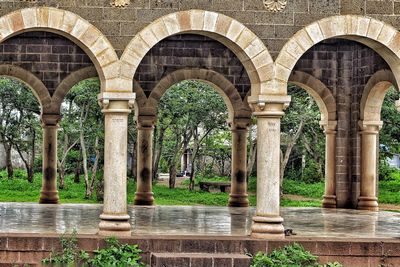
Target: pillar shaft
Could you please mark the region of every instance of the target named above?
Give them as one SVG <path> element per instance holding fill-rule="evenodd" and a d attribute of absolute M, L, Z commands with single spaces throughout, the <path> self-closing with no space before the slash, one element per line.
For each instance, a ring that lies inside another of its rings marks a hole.
<path fill-rule="evenodd" d="M 283 111 L 290 101 L 290 97 L 286 96 L 272 96 L 270 100 L 264 100 L 264 103 L 259 100 L 253 104 L 253 108 L 256 110 L 253 114 L 257 116 L 257 202 L 256 213 L 253 219 L 252 231 L 251 236 L 255 238 L 284 238 L 284 234 L 283 219 L 280 215 L 280 133 L 281 116 L 285 115 Z"/>
<path fill-rule="evenodd" d="M 335 161 L 336 155 L 335 151 L 336 149 L 336 131 L 337 121 L 329 121 L 328 124 L 323 126 L 324 127 L 326 140 L 325 147 L 325 189 L 322 206 L 325 208 L 336 208 L 336 181 L 335 177 L 336 159 Z"/>
<path fill-rule="evenodd" d="M 378 209 L 378 204 L 376 194 L 377 170 L 377 138 L 379 131 L 381 127 L 381 123 L 376 123 L 360 122 L 361 132 L 361 185 L 360 195 L 358 203 L 358 209 L 377 211 Z"/>
<path fill-rule="evenodd" d="M 248 196 L 247 191 L 247 139 L 248 127 L 250 119 L 246 118 L 240 121 L 235 119 L 231 125 L 232 137 L 232 145 L 231 168 L 231 191 L 228 205 L 231 207 L 245 207 L 249 206 Z"/>
<path fill-rule="evenodd" d="M 113 97 L 104 92 L 99 98 L 103 105 L 103 110 L 105 121 L 105 135 L 104 158 L 104 201 L 103 212 L 100 216 L 101 221 L 99 225 L 99 235 L 130 236 L 131 232 L 131 226 L 129 222 L 129 216 L 127 212 L 127 138 L 128 116 L 130 112 L 131 101 L 126 101 L 127 96 L 117 96 Z"/>
<path fill-rule="evenodd" d="M 59 201 L 57 186 L 57 138 L 58 122 L 61 116 L 57 115 L 42 115 L 43 138 L 42 165 L 42 186 L 40 198 L 39 203 L 46 204 L 57 204 Z"/>
<path fill-rule="evenodd" d="M 154 199 L 152 189 L 152 178 L 153 168 L 152 164 L 153 142 L 153 137 L 155 118 L 154 116 L 139 116 L 137 120 L 138 125 L 137 132 L 137 172 L 137 190 L 135 195 L 134 204 L 137 205 L 154 205 Z"/>

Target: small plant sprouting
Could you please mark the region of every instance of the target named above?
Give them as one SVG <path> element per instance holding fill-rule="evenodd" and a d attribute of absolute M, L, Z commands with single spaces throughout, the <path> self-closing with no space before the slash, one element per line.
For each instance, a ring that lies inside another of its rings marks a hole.
<path fill-rule="evenodd" d="M 252 267 L 301 267 L 305 266 L 310 267 L 343 267 L 340 263 L 336 262 L 332 263 L 328 263 L 324 265 L 320 265 L 318 262 L 318 257 L 313 255 L 308 251 L 305 250 L 304 247 L 297 243 L 293 243 L 282 248 L 283 249 L 278 249 L 269 254 L 258 252 L 253 258 L 251 266 Z"/>
<path fill-rule="evenodd" d="M 141 255 L 142 251 L 135 245 L 122 244 L 114 237 L 112 237 L 105 239 L 106 244 L 105 248 L 93 251 L 93 256 L 91 257 L 89 253 L 83 250 L 79 250 L 77 243 L 76 230 L 74 230 L 71 235 L 67 236 L 64 233 L 60 238 L 60 242 L 62 250 L 58 253 L 52 252 L 49 258 L 43 259 L 42 261 L 45 265 L 56 266 L 66 266 L 101 267 L 105 266 L 126 267 L 146 267 L 147 265 L 141 262 Z"/>

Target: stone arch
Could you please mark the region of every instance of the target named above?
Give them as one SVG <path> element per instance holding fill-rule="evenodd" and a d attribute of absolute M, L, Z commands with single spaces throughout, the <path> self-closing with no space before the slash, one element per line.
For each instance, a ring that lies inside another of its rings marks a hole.
<path fill-rule="evenodd" d="M 334 16 L 322 19 L 307 26 L 296 33 L 284 46 L 276 59 L 274 67 L 275 69 L 274 79 L 276 83 L 285 85 L 287 82 L 297 62 L 305 52 L 313 46 L 322 41 L 331 38 L 343 38 L 359 42 L 369 47 L 378 53 L 389 65 L 398 80 L 400 79 L 400 34 L 395 28 L 390 25 L 375 19 L 369 17 L 352 15 L 344 15 L 342 16 Z M 281 94 L 286 94 L 286 87 L 282 86 Z"/>
<path fill-rule="evenodd" d="M 139 88 L 135 91 L 137 95 L 137 100 L 139 104 L 139 112 L 142 113 L 155 115 L 157 112 L 157 106 L 163 94 L 172 86 L 180 81 L 189 80 L 200 80 L 211 85 L 222 97 L 228 109 L 229 115 L 229 120 L 238 117 L 251 117 L 251 111 L 247 104 L 243 102 L 237 90 L 231 82 L 222 75 L 214 71 L 206 69 L 180 69 L 169 74 L 159 81 L 159 82 L 152 91 L 149 97 L 144 101 L 144 94 L 141 94 Z"/>
<path fill-rule="evenodd" d="M 71 12 L 55 8 L 47 7 L 34 7 L 15 11 L 0 18 L 0 42 L 6 39 L 24 32 L 38 30 L 52 32 L 60 35 L 72 41 L 81 47 L 90 58 L 95 66 L 102 84 L 102 91 L 108 91 L 122 88 L 116 87 L 119 81 L 119 62 L 116 53 L 111 44 L 107 39 L 97 28 L 81 17 Z"/>
<path fill-rule="evenodd" d="M 333 95 L 329 89 L 318 79 L 311 75 L 301 71 L 294 71 L 289 78 L 289 82 L 298 86 L 305 90 L 313 97 L 317 104 L 319 108 L 321 115 L 321 124 L 326 124 L 330 121 L 336 121 L 337 117 L 336 110 L 336 101 Z"/>
<path fill-rule="evenodd" d="M 261 39 L 241 23 L 225 15 L 209 11 L 197 10 L 188 10 L 169 14 L 160 18 L 153 22 L 137 34 L 132 40 L 126 48 L 121 58 L 121 75 L 123 79 L 131 80 L 143 58 L 152 47 L 163 39 L 170 36 L 177 34 L 189 33 L 203 35 L 219 41 L 231 50 L 238 58 L 245 68 L 249 76 L 252 86 L 251 90 L 255 96 L 267 86 L 267 81 L 272 78 L 273 70 L 273 60 Z"/>
<path fill-rule="evenodd" d="M 0 76 L 5 76 L 18 79 L 24 83 L 30 88 L 34 95 L 37 99 L 41 106 L 42 111 L 47 109 L 51 104 L 51 97 L 46 87 L 41 80 L 37 78 L 34 74 L 20 67 L 12 65 L 0 65 Z"/>
<path fill-rule="evenodd" d="M 397 83 L 394 75 L 392 71 L 388 70 L 380 70 L 375 73 L 368 81 L 363 92 L 362 98 L 360 104 L 360 120 L 379 123 L 381 120 L 381 110 L 384 99 L 387 92 L 390 87 L 393 86 L 397 87 Z"/>
<path fill-rule="evenodd" d="M 58 86 L 55 91 L 52 97 L 51 110 L 52 112 L 59 113 L 61 105 L 66 95 L 74 85 L 75 85 L 81 81 L 91 78 L 97 77 L 98 75 L 96 69 L 93 67 L 87 67 L 76 71 L 67 76 Z"/>

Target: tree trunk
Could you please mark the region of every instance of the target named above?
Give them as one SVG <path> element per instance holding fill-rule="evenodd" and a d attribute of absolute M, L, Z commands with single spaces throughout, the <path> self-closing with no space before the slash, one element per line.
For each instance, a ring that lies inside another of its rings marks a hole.
<path fill-rule="evenodd" d="M 63 151 L 63 157 L 61 161 L 58 161 L 59 169 L 59 189 L 64 189 L 65 183 L 65 160 L 68 149 L 68 142 L 69 142 L 67 134 L 64 134 Z"/>
<path fill-rule="evenodd" d="M 80 148 L 79 153 L 79 157 L 77 162 L 76 163 L 75 171 L 74 172 L 74 183 L 79 184 L 80 182 L 81 168 L 81 164 L 83 159 L 82 158 L 82 153 Z"/>
<path fill-rule="evenodd" d="M 87 153 L 85 141 L 84 136 L 83 123 L 85 115 L 84 116 L 86 110 L 86 115 L 87 113 L 85 104 L 82 108 L 80 119 L 80 145 L 82 153 L 82 162 L 84 174 L 85 188 L 85 198 L 88 198 L 89 193 L 90 189 L 89 176 L 88 172 L 87 159 Z"/>
<path fill-rule="evenodd" d="M 3 145 L 5 150 L 6 156 L 6 167 L 9 180 L 10 179 L 13 177 L 13 169 L 11 155 L 12 145 L 8 143 L 3 139 Z"/>
<path fill-rule="evenodd" d="M 158 137 L 157 140 L 155 147 L 153 160 L 153 180 L 155 180 L 159 177 L 157 177 L 158 172 L 159 164 L 161 157 L 163 146 L 163 141 L 166 129 L 167 128 L 161 127 L 159 131 Z"/>
<path fill-rule="evenodd" d="M 89 189 L 87 193 L 86 198 L 90 198 L 92 196 L 94 189 L 95 182 L 98 168 L 98 164 L 100 155 L 100 151 L 98 145 L 99 141 L 99 137 L 97 136 L 96 136 L 95 143 L 95 161 L 92 168 L 92 172 L 90 180 L 90 184 Z"/>
<path fill-rule="evenodd" d="M 282 188 L 284 173 L 287 164 L 289 160 L 289 158 L 293 148 L 294 147 L 302 132 L 305 124 L 305 121 L 301 119 L 300 124 L 295 134 L 288 142 L 287 147 L 281 161 L 280 170 L 280 186 L 282 190 Z"/>
<path fill-rule="evenodd" d="M 132 145 L 132 150 L 131 155 L 132 153 L 131 162 L 131 168 L 130 173 L 131 171 L 131 178 L 132 176 L 134 180 L 136 183 L 137 177 L 136 178 L 137 172 L 137 140 L 134 140 L 133 144 Z"/>
<path fill-rule="evenodd" d="M 177 173 L 176 164 L 174 163 L 170 165 L 169 170 L 169 188 L 175 188 L 176 181 L 176 177 Z"/>
<path fill-rule="evenodd" d="M 31 151 L 31 156 L 29 164 L 29 167 L 27 171 L 28 173 L 28 180 L 29 182 L 33 182 L 34 176 L 34 169 L 36 150 L 36 132 L 34 128 L 32 128 L 32 134 Z"/>

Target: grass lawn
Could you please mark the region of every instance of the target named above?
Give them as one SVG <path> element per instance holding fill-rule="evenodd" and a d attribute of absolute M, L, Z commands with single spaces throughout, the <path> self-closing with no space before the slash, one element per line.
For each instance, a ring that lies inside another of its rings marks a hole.
<path fill-rule="evenodd" d="M 154 185 L 153 190 L 157 205 L 202 205 L 225 206 L 228 201 L 229 193 L 210 193 L 197 190 L 191 192 L 184 188 L 170 189 L 163 185 Z M 41 184 L 41 174 L 37 172 L 33 183 L 29 183 L 25 178 L 25 173 L 16 169 L 14 179 L 7 179 L 5 171 L 0 171 L 0 202 L 37 202 L 40 194 Z M 298 200 L 293 200 L 283 197 L 281 201 L 281 205 L 287 207 L 320 207 L 324 188 L 324 183 L 307 184 L 302 182 L 290 180 L 284 181 L 284 194 L 287 194 L 300 196 Z M 84 183 L 82 178 L 80 184 L 74 184 L 72 176 L 66 176 L 65 188 L 59 191 L 60 199 L 61 203 L 98 203 L 95 193 L 90 199 L 84 199 Z M 380 182 L 380 194 L 379 199 L 380 203 L 400 204 L 400 196 L 399 192 L 400 186 L 400 179 L 398 180 L 384 181 Z M 249 199 L 252 206 L 256 205 L 255 187 L 256 189 L 255 178 L 249 182 Z M 128 182 L 128 202 L 132 204 L 136 185 L 131 181 Z M 304 200 L 301 198 L 308 198 Z"/>

